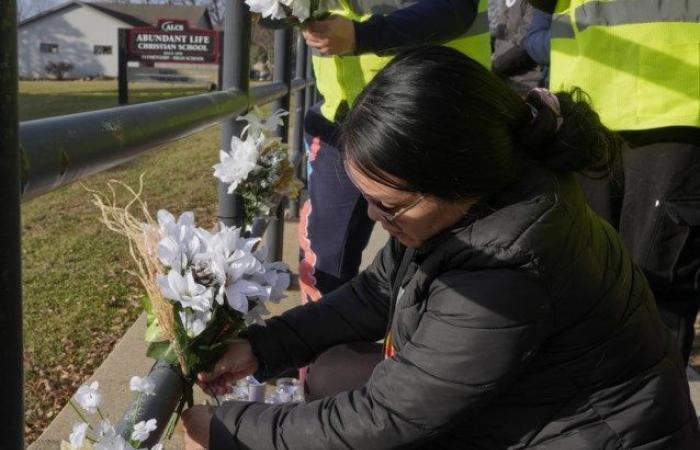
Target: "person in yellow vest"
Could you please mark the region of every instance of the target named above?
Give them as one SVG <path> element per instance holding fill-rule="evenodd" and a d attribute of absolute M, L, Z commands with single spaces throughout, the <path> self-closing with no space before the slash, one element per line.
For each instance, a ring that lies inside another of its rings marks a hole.
<path fill-rule="evenodd" d="M 559 91 L 579 87 L 587 93 L 605 125 L 621 134 L 628 143 L 617 179 L 583 183 L 591 206 L 618 228 L 636 263 L 643 268 L 656 297 L 657 305 L 666 325 L 671 329 L 684 358 L 688 362 L 694 339 L 694 326 L 700 305 L 700 2 L 663 0 L 619 0 L 604 2 L 593 0 L 529 0 L 540 10 L 551 13 L 550 89 Z"/>
<path fill-rule="evenodd" d="M 367 244 L 374 223 L 367 216 L 367 203 L 345 173 L 336 141 L 339 126 L 356 98 L 369 81 L 401 50 L 429 44 L 443 44 L 468 55 L 487 67 L 490 63 L 490 48 L 486 0 L 370 0 L 331 2 L 332 16 L 325 20 L 310 23 L 303 34 L 314 53 L 313 64 L 318 90 L 324 100 L 309 111 L 305 120 L 305 136 L 308 159 L 308 200 L 302 205 L 299 232 L 301 258 L 299 271 L 303 302 L 318 300 L 322 295 L 332 291 L 357 274 L 363 249 Z"/>

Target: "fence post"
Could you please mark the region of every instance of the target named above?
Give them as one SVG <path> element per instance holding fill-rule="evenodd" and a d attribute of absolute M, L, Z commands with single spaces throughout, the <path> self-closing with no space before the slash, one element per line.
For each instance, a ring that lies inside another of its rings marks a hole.
<path fill-rule="evenodd" d="M 251 24 L 250 11 L 242 0 L 226 0 L 225 28 L 223 33 L 224 45 L 222 90 L 231 89 L 236 89 L 248 95 L 249 91 Z M 227 186 L 219 181 L 218 186 L 219 209 L 218 214 L 219 220 L 228 226 L 243 226 L 244 216 L 242 201 L 239 196 L 227 193 Z M 229 151 L 232 136 L 239 136 L 244 126 L 243 122 L 231 118 L 222 122 L 221 143 L 222 149 Z"/>
<path fill-rule="evenodd" d="M 22 316 L 21 257 L 20 243 L 21 239 L 20 192 L 21 188 L 18 131 L 18 107 L 17 12 L 15 0 L 0 0 L 0 53 L 0 197 L 3 203 L 3 210 L 0 216 L 0 254 L 2 258 L 0 265 L 0 359 L 4 368 L 0 371 L 0 421 L 2 425 L 0 435 L 0 450 L 22 450 L 24 446 L 23 347 Z"/>
<path fill-rule="evenodd" d="M 294 124 L 290 149 L 290 158 L 294 165 L 297 178 L 301 179 L 303 173 L 304 155 L 304 121 L 306 109 L 305 98 L 305 89 L 297 90 L 294 94 L 295 101 L 294 116 Z M 302 34 L 298 33 L 296 41 L 296 48 L 295 79 L 303 79 L 309 81 L 305 79 L 306 63 L 306 46 Z M 299 199 L 297 199 L 289 204 L 291 217 L 298 217 L 300 204 Z"/>
<path fill-rule="evenodd" d="M 289 26 L 275 30 L 274 37 L 274 62 L 273 81 L 281 81 L 285 83 L 289 90 L 287 94 L 280 99 L 276 100 L 272 103 L 272 111 L 282 109 L 289 111 L 290 107 L 291 89 L 291 60 L 290 55 L 292 44 L 292 30 Z M 278 260 L 282 258 L 284 223 L 284 210 L 287 202 L 284 199 L 277 208 L 276 212 L 269 225 L 266 234 L 266 246 L 271 260 Z M 283 125 L 278 128 L 276 135 L 282 138 L 283 143 L 288 143 L 289 139 L 289 121 L 290 117 L 286 116 L 283 121 Z"/>
<path fill-rule="evenodd" d="M 128 30 L 124 28 L 120 28 L 118 31 L 118 105 L 127 105 L 129 100 L 128 91 L 128 60 L 127 56 L 128 48 Z"/>

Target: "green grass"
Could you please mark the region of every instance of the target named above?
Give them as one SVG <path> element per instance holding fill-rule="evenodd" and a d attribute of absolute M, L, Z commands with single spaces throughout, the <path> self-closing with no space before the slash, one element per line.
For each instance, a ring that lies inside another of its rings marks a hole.
<path fill-rule="evenodd" d="M 31 443 L 48 424 L 83 380 L 102 362 L 116 341 L 139 314 L 142 289 L 127 271 L 132 267 L 125 240 L 107 230 L 98 220 L 98 212 L 91 202 L 91 195 L 79 184 L 73 184 L 23 204 L 23 255 L 27 441 Z M 154 151 L 120 167 L 88 178 L 83 182 L 89 187 L 104 190 L 108 179 L 121 180 L 135 187 L 141 173 L 146 172 L 144 195 L 152 211 L 165 207 L 175 213 L 193 209 L 201 225 L 214 225 L 217 194 L 211 167 L 218 159 L 219 127 L 214 127 Z M 116 88 L 115 82 L 21 82 L 20 108 L 23 120 L 115 106 Z M 177 96 L 184 92 L 150 88 L 133 97 L 141 101 Z"/>
<path fill-rule="evenodd" d="M 21 121 L 53 116 L 113 107 L 118 106 L 117 82 L 113 80 L 102 80 L 98 81 L 21 81 L 19 85 L 19 115 Z M 173 84 L 141 83 L 130 83 L 129 103 L 138 103 L 159 100 L 181 96 L 202 93 L 205 89 L 194 86 L 185 86 Z"/>

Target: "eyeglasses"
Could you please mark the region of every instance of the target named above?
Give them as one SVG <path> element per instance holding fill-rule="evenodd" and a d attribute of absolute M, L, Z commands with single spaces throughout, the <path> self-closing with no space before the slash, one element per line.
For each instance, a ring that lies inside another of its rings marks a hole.
<path fill-rule="evenodd" d="M 424 199 L 424 195 L 421 194 L 417 199 L 408 205 L 402 207 L 395 211 L 396 208 L 388 208 L 384 206 L 380 203 L 362 193 L 363 196 L 367 202 L 375 208 L 381 217 L 385 220 L 390 223 L 394 222 L 397 218 L 416 206 Z"/>

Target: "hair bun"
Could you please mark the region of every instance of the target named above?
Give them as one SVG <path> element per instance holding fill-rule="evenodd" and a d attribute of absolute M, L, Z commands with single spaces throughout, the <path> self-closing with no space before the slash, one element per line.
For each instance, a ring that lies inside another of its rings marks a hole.
<path fill-rule="evenodd" d="M 570 93 L 562 92 L 553 94 L 545 90 L 538 89 L 530 92 L 525 100 L 535 112 L 530 123 L 521 133 L 521 143 L 530 156 L 556 171 L 589 171 L 596 172 L 608 170 L 615 160 L 621 146 L 621 140 L 617 134 L 609 130 L 601 123 L 598 115 L 588 104 L 586 95 L 579 88 Z"/>

